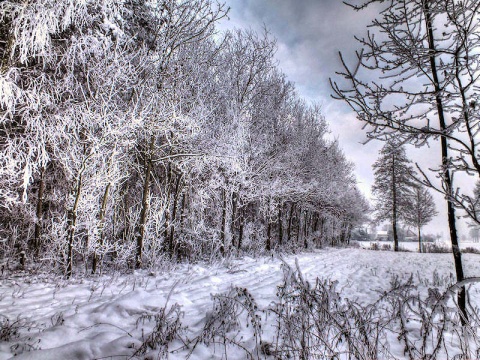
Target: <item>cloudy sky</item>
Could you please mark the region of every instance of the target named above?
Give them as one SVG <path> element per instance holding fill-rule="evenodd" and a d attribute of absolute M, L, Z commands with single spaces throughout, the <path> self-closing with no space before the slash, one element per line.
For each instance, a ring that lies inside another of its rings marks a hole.
<path fill-rule="evenodd" d="M 331 98 L 331 90 L 328 79 L 335 78 L 335 71 L 341 70 L 338 54 L 340 50 L 347 59 L 352 59 L 358 47 L 354 35 L 364 35 L 374 13 L 374 9 L 358 13 L 338 0 L 225 0 L 230 9 L 229 18 L 220 25 L 221 29 L 238 28 L 249 28 L 261 32 L 264 26 L 277 41 L 278 49 L 276 56 L 280 67 L 290 81 L 294 82 L 299 93 L 304 99 L 321 103 L 331 130 L 331 136 L 338 139 L 348 159 L 354 163 L 359 186 L 366 196 L 370 198 L 370 188 L 373 182 L 372 164 L 376 159 L 383 143 L 373 142 L 362 145 L 366 138 L 360 122 L 356 120 L 355 116 L 345 104 Z M 431 144 L 432 148 L 408 148 L 407 153 L 412 160 L 419 163 L 424 169 L 436 166 L 440 160 L 438 144 Z M 439 216 L 423 229 L 428 233 L 443 233 L 445 240 L 448 234 L 445 200 L 439 195 L 435 195 Z M 460 232 L 466 234 L 469 230 L 461 223 Z"/>

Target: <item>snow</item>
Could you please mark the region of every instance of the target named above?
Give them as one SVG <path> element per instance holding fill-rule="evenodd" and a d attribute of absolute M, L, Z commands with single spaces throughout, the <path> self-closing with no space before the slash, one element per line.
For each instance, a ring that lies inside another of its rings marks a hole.
<path fill-rule="evenodd" d="M 183 336 L 191 339 L 199 335 L 212 309 L 212 295 L 228 292 L 232 286 L 246 288 L 253 296 L 260 309 L 265 309 L 276 300 L 277 287 L 282 281 L 281 259 L 274 257 L 251 258 L 246 257 L 211 265 L 203 264 L 183 264 L 167 273 L 154 274 L 142 271 L 129 275 L 111 275 L 88 279 L 64 280 L 45 275 L 25 276 L 12 275 L 4 278 L 0 285 L 0 313 L 12 320 L 21 319 L 25 324 L 21 331 L 21 336 L 8 342 L 0 342 L 0 360 L 7 359 L 17 354 L 16 359 L 83 359 L 106 358 L 121 359 L 130 358 L 142 343 L 142 331 L 146 336 L 152 329 L 154 321 L 136 322 L 143 315 L 154 315 L 166 305 L 167 309 L 176 303 L 180 304 L 183 315 L 182 325 L 188 327 Z M 285 256 L 284 260 L 292 266 L 298 258 L 298 263 L 306 280 L 311 281 L 318 277 L 338 281 L 337 288 L 344 297 L 366 304 L 373 303 L 383 291 L 388 290 L 393 275 L 397 275 L 400 280 L 406 280 L 412 275 L 420 293 L 426 295 L 429 288 L 435 286 L 444 289 L 454 281 L 454 268 L 451 254 L 422 254 L 411 252 L 372 251 L 359 248 L 320 249 L 316 252 Z M 189 359 L 225 359 L 223 345 L 206 345 L 199 343 Z M 480 276 L 480 254 L 463 254 L 466 277 Z M 180 340 L 174 340 L 169 347 L 168 359 L 185 359 L 189 353 Z M 240 330 L 237 339 L 243 341 L 246 347 L 252 348 L 256 345 L 252 332 Z M 470 293 L 470 301 L 475 306 L 480 306 L 480 286 L 473 283 Z M 272 317 L 267 317 L 262 336 L 267 339 L 273 335 L 274 330 Z M 228 359 L 241 359 L 246 356 L 239 348 L 229 348 Z M 151 357 L 155 358 L 157 352 L 153 351 Z M 399 345 L 392 344 L 392 349 Z"/>
<path fill-rule="evenodd" d="M 381 248 L 384 246 L 389 246 L 392 250 L 394 247 L 394 242 L 386 240 L 378 240 L 374 241 L 361 241 L 357 243 L 363 248 L 368 249 L 372 247 L 372 244 L 377 244 Z M 418 252 L 418 241 L 400 241 L 399 244 L 399 249 L 412 252 Z M 468 248 L 472 248 L 477 249 L 480 253 L 480 242 L 462 240 L 459 243 L 460 249 L 464 250 Z M 435 245 L 439 247 L 447 249 L 447 250 L 452 248 L 448 241 L 438 240 L 434 242 L 423 242 L 424 246 Z"/>

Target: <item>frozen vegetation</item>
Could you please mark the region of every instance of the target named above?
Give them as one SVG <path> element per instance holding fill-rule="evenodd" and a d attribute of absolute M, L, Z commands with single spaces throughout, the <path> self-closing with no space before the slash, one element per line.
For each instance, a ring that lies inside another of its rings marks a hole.
<path fill-rule="evenodd" d="M 25 3 L 6 1 L 0 3 L 0 253 L 7 254 L 8 267 L 33 263 L 70 277 L 80 261 L 87 272 L 99 273 L 105 268 L 125 269 L 154 267 L 165 259 L 194 261 L 244 250 L 269 251 L 275 248 L 318 247 L 322 242 L 339 243 L 348 241 L 350 230 L 364 219 L 369 205 L 357 187 L 352 165 L 345 157 L 337 141 L 328 139 L 328 126 L 319 106 L 305 102 L 278 67 L 275 60 L 276 42 L 269 34 L 238 29 L 222 33 L 217 30 L 217 23 L 226 17 L 227 7 L 212 0 L 168 1 L 151 2 L 140 0 L 121 2 L 115 0 L 57 1 L 42 0 Z"/>
<path fill-rule="evenodd" d="M 383 34 L 380 42 L 358 38 L 364 49 L 357 53 L 358 66 L 351 69 L 342 56 L 344 71 L 331 84 L 336 97 L 347 102 L 366 125 L 368 137 L 388 142 L 376 166 L 376 221 L 390 220 L 393 228 L 394 250 L 398 250 L 397 219 L 417 228 L 418 234 L 436 212 L 425 187 L 443 194 L 448 203 L 451 254 L 374 251 L 350 246 L 352 231 L 369 222 L 371 206 L 359 190 L 353 167 L 330 132 L 319 105 L 307 103 L 279 68 L 275 58 L 276 42 L 269 34 L 239 29 L 219 33 L 217 23 L 228 16 L 227 6 L 212 0 L 119 1 L 113 0 L 45 0 L 29 1 L 7 0 L 0 3 L 0 358 L 37 359 L 377 359 L 464 359 L 479 358 L 479 254 L 460 252 L 455 219 L 466 215 L 478 236 L 480 183 L 473 190 L 453 184 L 453 174 L 480 175 L 478 102 L 480 5 L 477 1 L 391 0 L 372 25 Z M 442 163 L 414 173 L 403 154 L 402 145 L 422 146 L 440 140 Z M 371 0 L 356 9 L 364 9 L 382 0 Z M 384 250 L 388 247 L 368 244 L 369 249 Z"/>
<path fill-rule="evenodd" d="M 214 264 L 179 265 L 167 271 L 150 272 L 141 271 L 128 275 L 111 275 L 67 280 L 43 274 L 5 274 L 2 279 L 0 311 L 4 316 L 1 329 L 0 358 L 7 359 L 15 355 L 20 359 L 154 359 L 158 358 L 179 359 L 332 359 L 417 359 L 476 358 L 479 347 L 478 307 L 480 303 L 480 285 L 475 281 L 469 283 L 469 306 L 471 326 L 462 330 L 451 294 L 445 291 L 455 282 L 454 269 L 450 254 L 424 254 L 405 252 L 398 253 L 351 248 L 331 249 L 286 256 L 283 261 L 276 257 L 245 258 L 218 262 Z M 467 278 L 480 275 L 479 254 L 464 254 Z"/>

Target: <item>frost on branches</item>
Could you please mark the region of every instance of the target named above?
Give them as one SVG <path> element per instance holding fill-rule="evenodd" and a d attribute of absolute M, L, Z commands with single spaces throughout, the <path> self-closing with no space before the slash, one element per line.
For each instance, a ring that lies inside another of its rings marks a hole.
<path fill-rule="evenodd" d="M 17 266 L 19 254 L 26 254 L 27 264 L 71 276 L 77 271 L 97 273 L 106 268 L 122 269 L 154 266 L 164 260 L 203 259 L 246 251 L 268 251 L 278 248 L 306 248 L 348 242 L 351 228 L 363 220 L 367 204 L 357 189 L 352 169 L 336 142 L 326 140 L 327 126 L 319 108 L 301 100 L 275 64 L 275 41 L 267 35 L 240 30 L 219 34 L 214 26 L 227 14 L 225 7 L 211 0 L 174 1 L 39 1 L 32 2 L 2 1 L 0 9 L 0 246 L 10 268 Z"/>

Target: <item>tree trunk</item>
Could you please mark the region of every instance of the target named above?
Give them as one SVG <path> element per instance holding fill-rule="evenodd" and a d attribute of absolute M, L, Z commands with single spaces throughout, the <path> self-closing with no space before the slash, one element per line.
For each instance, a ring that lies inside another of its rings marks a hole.
<path fill-rule="evenodd" d="M 185 220 L 186 217 L 185 212 L 187 201 L 187 190 L 184 189 L 182 192 L 182 199 L 180 203 L 180 224 L 179 229 L 182 234 L 183 232 Z"/>
<path fill-rule="evenodd" d="M 294 205 L 293 202 L 290 206 L 289 217 L 288 221 L 287 238 L 289 243 L 291 243 L 291 237 L 292 221 L 293 215 Z"/>
<path fill-rule="evenodd" d="M 352 224 L 347 224 L 347 245 L 351 244 L 350 243 L 351 237 L 353 226 Z"/>
<path fill-rule="evenodd" d="M 308 240 L 307 242 L 308 236 L 307 230 L 308 220 L 308 213 L 306 210 L 304 213 L 304 232 L 303 230 L 304 236 L 304 248 L 307 249 L 308 249 Z"/>
<path fill-rule="evenodd" d="M 173 258 L 175 254 L 175 246 L 174 239 L 175 225 L 177 208 L 179 195 L 179 189 L 182 176 L 178 175 L 176 180 L 174 197 L 172 213 L 171 224 L 170 233 L 169 246 L 168 250 L 170 258 Z"/>
<path fill-rule="evenodd" d="M 128 238 L 129 238 L 129 234 L 131 234 L 131 223 L 128 214 L 128 210 L 130 206 L 131 201 L 129 191 L 129 186 L 127 183 L 127 185 L 123 191 L 122 202 L 122 216 L 123 228 L 120 234 L 120 240 L 124 243 L 126 243 Z"/>
<path fill-rule="evenodd" d="M 34 238 L 32 246 L 35 253 L 38 254 L 40 247 L 40 240 L 42 228 L 43 218 L 43 203 L 44 199 L 45 181 L 45 167 L 42 167 L 40 173 L 37 204 L 36 209 L 36 216 L 35 223 Z"/>
<path fill-rule="evenodd" d="M 421 228 L 419 225 L 417 229 L 418 231 L 418 235 L 419 249 L 419 253 L 422 253 L 423 251 L 422 241 L 421 236 Z"/>
<path fill-rule="evenodd" d="M 397 227 L 397 223 L 396 214 L 393 215 L 392 223 L 392 227 L 394 243 L 394 251 L 397 252 L 399 251 L 398 234 Z"/>
<path fill-rule="evenodd" d="M 101 208 L 99 215 L 98 233 L 99 239 L 99 244 L 96 249 L 93 256 L 92 265 L 92 274 L 96 273 L 99 260 L 101 260 L 98 255 L 98 253 L 97 249 L 102 246 L 103 246 L 103 235 L 104 221 L 106 212 L 106 208 L 108 201 L 109 192 L 111 187 L 111 183 L 109 183 L 106 187 L 102 201 Z"/>
<path fill-rule="evenodd" d="M 396 187 L 395 158 L 395 154 L 393 154 L 392 161 L 392 208 L 392 225 L 394 244 L 394 251 L 398 253 L 399 247 L 398 241 L 397 222 L 397 204 Z"/>
<path fill-rule="evenodd" d="M 67 216 L 67 224 L 68 228 L 67 233 L 67 241 L 68 245 L 67 252 L 67 260 L 66 277 L 69 278 L 72 276 L 73 270 L 73 246 L 74 238 L 77 216 L 78 205 L 80 200 L 81 195 L 82 183 L 82 177 L 84 169 L 83 167 L 79 174 L 77 181 L 77 185 L 75 189 L 75 198 L 73 207 L 68 211 Z"/>
<path fill-rule="evenodd" d="M 139 225 L 137 231 L 136 253 L 135 260 L 135 268 L 138 269 L 142 267 L 142 257 L 145 233 L 146 226 L 148 217 L 148 213 L 150 205 L 150 189 L 152 166 L 152 158 L 154 149 L 155 141 L 155 137 L 151 135 L 151 139 L 148 151 L 145 155 L 145 162 L 144 166 L 145 174 L 142 196 L 141 210 L 140 214 Z"/>
<path fill-rule="evenodd" d="M 325 219 L 324 217 L 320 217 L 320 214 L 319 217 L 319 246 L 323 246 L 324 241 L 325 227 Z"/>
<path fill-rule="evenodd" d="M 315 213 L 314 215 L 313 232 L 317 232 L 318 230 L 319 217 L 318 213 Z"/>
<path fill-rule="evenodd" d="M 296 241 L 298 246 L 300 246 L 301 228 L 301 218 L 302 210 L 300 209 L 296 212 L 298 213 L 297 220 L 297 237 Z"/>
<path fill-rule="evenodd" d="M 271 223 L 269 219 L 267 219 L 267 233 L 266 250 L 269 251 L 270 251 L 272 246 L 271 245 Z"/>
<path fill-rule="evenodd" d="M 170 247 L 170 240 L 169 231 L 171 227 L 171 217 L 170 204 L 172 193 L 171 187 L 172 177 L 172 167 L 170 161 L 165 168 L 165 189 L 166 205 L 164 211 L 164 220 L 162 236 L 163 236 L 163 240 L 162 249 L 168 256 Z"/>
<path fill-rule="evenodd" d="M 335 238 L 334 234 L 335 230 L 335 221 L 334 219 L 330 219 L 329 223 L 326 225 L 328 225 L 328 229 L 327 232 L 329 232 L 330 238 L 331 247 L 335 245 Z"/>
<path fill-rule="evenodd" d="M 227 226 L 226 222 L 227 212 L 227 198 L 226 191 L 224 188 L 222 191 L 222 197 L 223 201 L 222 210 L 221 231 L 221 245 L 220 250 L 222 255 L 224 255 L 226 250 L 226 230 Z"/>
<path fill-rule="evenodd" d="M 237 205 L 238 193 L 235 191 L 233 191 L 232 194 L 231 204 L 232 208 L 231 215 L 231 224 L 230 222 L 231 228 L 230 230 L 231 234 L 231 239 L 232 247 L 234 247 L 236 243 L 235 235 L 235 231 L 237 211 Z"/>
<path fill-rule="evenodd" d="M 280 204 L 278 212 L 278 229 L 279 233 L 278 240 L 280 247 L 283 243 L 283 234 L 282 217 L 282 207 Z"/>
<path fill-rule="evenodd" d="M 441 96 L 441 90 L 436 62 L 436 48 L 433 31 L 433 25 L 428 0 L 424 4 L 424 9 L 428 40 L 430 53 L 429 58 L 436 95 L 436 104 L 440 127 L 441 131 L 446 131 L 446 123 L 443 104 Z M 447 198 L 447 203 L 448 221 L 450 233 L 450 237 L 455 266 L 457 282 L 464 281 L 464 274 L 456 227 L 455 209 L 450 198 Z M 449 164 L 448 145 L 446 137 L 442 135 L 441 139 L 442 163 L 445 172 L 443 180 L 448 196 L 451 196 L 453 188 L 452 180 L 449 168 Z M 461 319 L 462 325 L 466 325 L 468 319 L 466 309 L 466 289 L 463 285 L 458 294 L 458 304 L 461 314 Z"/>
<path fill-rule="evenodd" d="M 242 245 L 244 228 L 244 209 L 242 208 L 240 209 L 239 222 L 239 234 L 237 246 L 237 249 L 240 250 Z"/>

